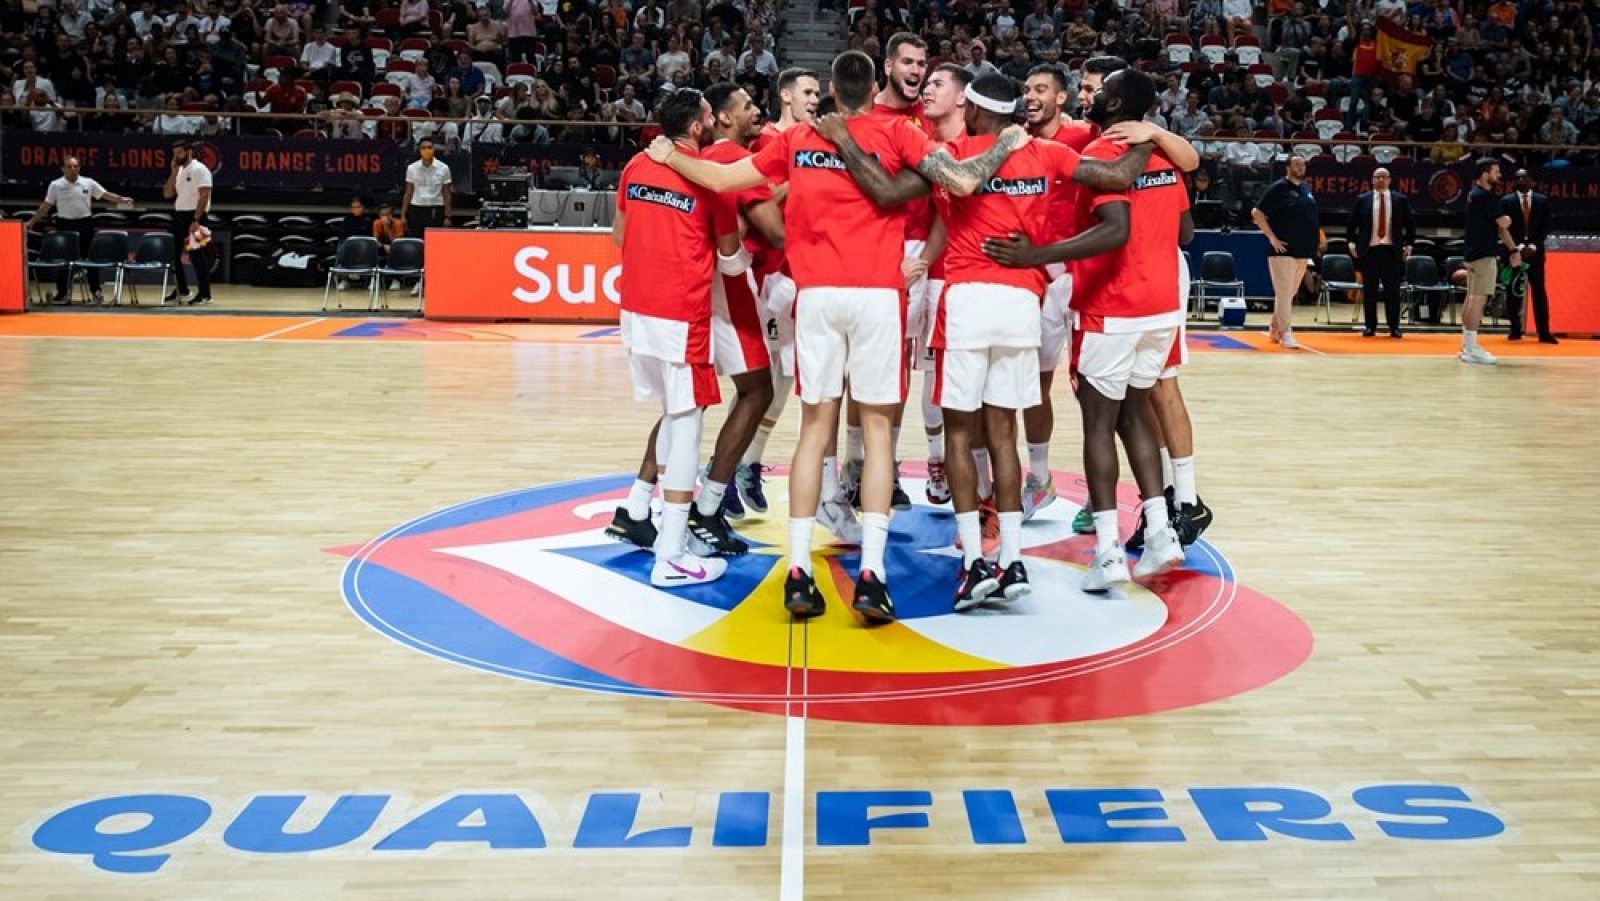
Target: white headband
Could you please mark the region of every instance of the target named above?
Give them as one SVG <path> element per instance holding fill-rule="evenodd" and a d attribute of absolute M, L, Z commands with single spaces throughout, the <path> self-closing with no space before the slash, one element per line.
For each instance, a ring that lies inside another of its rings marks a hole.
<path fill-rule="evenodd" d="M 1016 101 L 1001 101 L 990 98 L 976 92 L 971 84 L 967 84 L 964 90 L 964 95 L 968 102 L 988 111 L 1002 115 L 1011 115 L 1015 113 Z"/>

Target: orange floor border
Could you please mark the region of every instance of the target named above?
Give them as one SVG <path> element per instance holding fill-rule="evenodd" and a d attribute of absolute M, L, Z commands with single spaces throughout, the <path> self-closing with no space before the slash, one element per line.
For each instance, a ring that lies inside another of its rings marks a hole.
<path fill-rule="evenodd" d="M 331 341 L 359 344 L 367 341 L 568 344 L 616 343 L 621 340 L 616 327 L 601 324 L 459 323 L 376 317 L 145 314 L 109 313 L 32 313 L 0 317 L 0 337 L 38 337 L 93 339 Z M 1459 350 L 1460 336 L 1453 332 L 1411 332 L 1398 341 L 1387 337 L 1364 338 L 1354 332 L 1322 331 L 1296 332 L 1303 351 L 1286 351 L 1270 342 L 1264 331 L 1189 330 L 1190 349 L 1197 352 L 1235 352 L 1298 353 L 1309 355 L 1454 356 Z M 1600 358 L 1600 339 L 1567 338 L 1557 345 L 1543 345 L 1530 338 L 1511 343 L 1504 335 L 1490 334 L 1481 341 L 1495 355 L 1537 358 Z"/>

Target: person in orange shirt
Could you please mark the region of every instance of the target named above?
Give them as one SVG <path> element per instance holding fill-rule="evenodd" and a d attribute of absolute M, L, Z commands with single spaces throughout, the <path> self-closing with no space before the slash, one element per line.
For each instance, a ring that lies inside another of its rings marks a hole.
<path fill-rule="evenodd" d="M 1517 5 L 1509 0 L 1499 0 L 1492 4 L 1488 12 L 1488 16 L 1499 24 L 1509 29 L 1515 27 L 1517 18 Z"/>
<path fill-rule="evenodd" d="M 378 242 L 382 250 L 386 252 L 393 240 L 405 236 L 405 222 L 393 216 L 392 203 L 381 204 L 378 218 L 374 220 L 372 230 L 373 236 Z"/>

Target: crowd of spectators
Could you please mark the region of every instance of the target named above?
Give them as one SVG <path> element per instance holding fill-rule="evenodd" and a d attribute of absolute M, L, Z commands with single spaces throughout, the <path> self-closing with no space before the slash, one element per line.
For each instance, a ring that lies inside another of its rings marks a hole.
<path fill-rule="evenodd" d="M 630 143 L 661 97 L 677 88 L 734 80 L 765 102 L 776 70 L 777 0 L 352 0 L 282 3 L 230 0 L 0 0 L 0 127 L 56 131 L 72 128 L 172 134 L 315 133 L 341 138 L 433 136 L 466 145 L 475 140 L 595 143 Z M 443 125 L 427 121 L 437 117 L 471 117 L 475 122 Z M 287 117 L 273 120 L 229 115 L 265 111 Z M 379 113 L 412 117 L 408 122 L 373 120 Z"/>
<path fill-rule="evenodd" d="M 1594 47 L 1600 4 L 1565 0 L 1267 0 L 998 0 L 982 3 L 972 0 L 853 0 L 848 9 L 849 46 L 878 56 L 891 33 L 910 29 L 926 40 L 932 62 L 952 61 L 978 72 L 995 70 L 1019 79 L 1039 63 L 1064 64 L 1075 80 L 1081 59 L 1100 54 L 1118 55 L 1157 75 L 1162 91 L 1156 119 L 1196 141 L 1203 153 L 1236 168 L 1263 168 L 1300 138 L 1421 142 L 1404 153 L 1450 163 L 1470 152 L 1498 152 L 1509 145 L 1588 145 L 1582 161 L 1592 163 L 1600 140 L 1600 58 Z M 1384 16 L 1421 38 L 1426 51 L 1409 76 L 1386 71 L 1378 56 L 1377 19 Z M 1503 151 L 1515 162 L 1536 164 L 1559 160 L 1569 154 L 1536 149 Z M 1366 145 L 1328 145 L 1338 156 L 1359 153 Z M 1261 138 L 1265 145 L 1214 140 L 1220 137 Z"/>

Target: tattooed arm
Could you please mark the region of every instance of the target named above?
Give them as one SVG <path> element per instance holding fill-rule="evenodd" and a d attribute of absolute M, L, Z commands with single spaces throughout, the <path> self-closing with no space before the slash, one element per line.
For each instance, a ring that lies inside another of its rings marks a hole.
<path fill-rule="evenodd" d="M 817 121 L 815 126 L 819 135 L 834 144 L 850 175 L 865 195 L 880 207 L 894 207 L 929 193 L 929 184 L 913 170 L 906 169 L 891 177 L 874 157 L 864 151 L 855 143 L 846 126 L 846 120 L 838 114 L 830 114 Z"/>
<path fill-rule="evenodd" d="M 1073 176 L 1073 181 L 1100 191 L 1112 192 L 1128 190 L 1139 175 L 1144 171 L 1153 149 L 1152 144 L 1140 144 L 1129 147 L 1115 162 L 1110 163 L 1086 157 L 1082 159 Z"/>
<path fill-rule="evenodd" d="M 943 148 L 933 151 L 916 166 L 916 170 L 924 177 L 943 186 L 954 196 L 968 196 L 976 192 L 983 183 L 989 179 L 1010 154 L 1027 143 L 1030 137 L 1021 126 L 1011 125 L 1001 132 L 994 145 L 982 153 L 968 159 L 957 161 Z"/>

